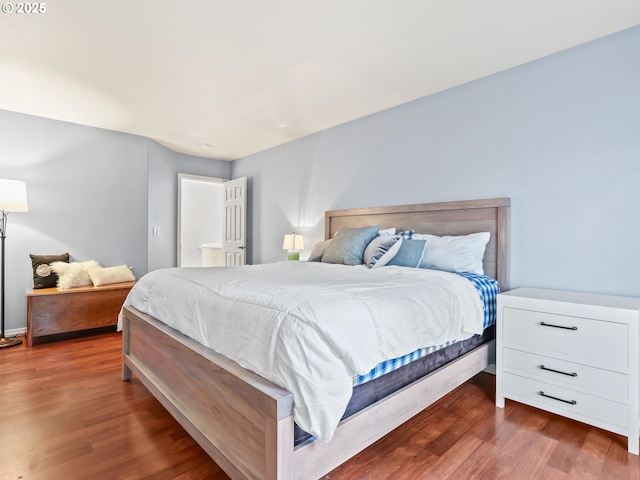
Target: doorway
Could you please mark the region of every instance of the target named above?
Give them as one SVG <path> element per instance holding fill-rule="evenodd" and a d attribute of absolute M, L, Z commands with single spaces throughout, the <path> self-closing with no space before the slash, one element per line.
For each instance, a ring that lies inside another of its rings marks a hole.
<path fill-rule="evenodd" d="M 223 266 L 225 262 L 223 255 L 224 215 L 223 203 L 224 183 L 227 179 L 184 174 L 179 174 L 178 211 L 178 237 L 177 241 L 178 253 L 177 258 L 179 267 Z"/>

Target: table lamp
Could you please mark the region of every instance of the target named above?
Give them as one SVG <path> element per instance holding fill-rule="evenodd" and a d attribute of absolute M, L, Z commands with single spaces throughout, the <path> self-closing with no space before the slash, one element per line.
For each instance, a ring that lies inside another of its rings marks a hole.
<path fill-rule="evenodd" d="M 293 233 L 291 234 L 287 234 L 284 236 L 283 249 L 288 251 L 288 260 L 299 261 L 299 251 L 304 249 L 304 245 L 303 236 Z"/>

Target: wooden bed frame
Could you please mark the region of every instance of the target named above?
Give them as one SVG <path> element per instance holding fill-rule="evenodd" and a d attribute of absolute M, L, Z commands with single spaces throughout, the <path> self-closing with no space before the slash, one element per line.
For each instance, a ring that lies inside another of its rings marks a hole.
<path fill-rule="evenodd" d="M 152 393 L 223 470 L 233 479 L 318 479 L 400 425 L 493 363 L 495 347 L 493 342 L 485 344 L 344 420 L 339 425 L 331 441 L 318 441 L 294 447 L 293 395 L 136 309 L 124 308 L 123 334 L 123 380 L 130 380 L 134 373 Z M 509 198 L 332 211 L 327 212 L 325 218 L 325 237 L 329 238 L 342 226 L 378 225 L 382 228 L 413 229 L 417 232 L 456 235 L 485 231 L 492 233 L 484 258 L 485 274 L 497 279 L 503 291 L 508 289 Z"/>

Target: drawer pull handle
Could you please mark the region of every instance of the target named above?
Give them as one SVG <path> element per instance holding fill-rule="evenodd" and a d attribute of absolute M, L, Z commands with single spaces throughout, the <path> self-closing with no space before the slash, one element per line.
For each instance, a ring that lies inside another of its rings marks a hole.
<path fill-rule="evenodd" d="M 540 325 L 543 326 L 557 328 L 576 331 L 579 329 L 576 326 L 570 327 L 559 325 L 549 324 L 544 322 L 540 322 Z"/>
<path fill-rule="evenodd" d="M 577 377 L 577 373 L 573 372 L 565 372 L 558 370 L 546 367 L 543 365 L 539 365 L 539 367 L 540 369 L 556 373 L 564 375 L 573 377 Z"/>
<path fill-rule="evenodd" d="M 578 403 L 574 400 L 567 400 L 556 397 L 549 395 L 546 394 L 542 391 L 538 391 L 539 395 L 544 397 L 552 399 L 569 404 L 574 405 L 575 405 Z"/>

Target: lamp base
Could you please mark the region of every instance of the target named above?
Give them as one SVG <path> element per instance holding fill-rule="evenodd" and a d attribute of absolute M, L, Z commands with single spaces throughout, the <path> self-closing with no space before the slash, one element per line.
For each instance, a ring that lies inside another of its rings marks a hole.
<path fill-rule="evenodd" d="M 299 251 L 288 250 L 288 261 L 299 261 Z"/>
<path fill-rule="evenodd" d="M 23 339 L 14 337 L 10 338 L 2 337 L 4 338 L 0 338 L 0 348 L 5 348 L 9 347 L 16 346 L 22 343 Z"/>

